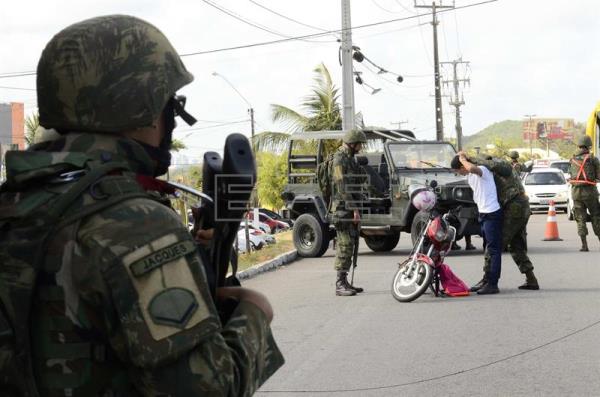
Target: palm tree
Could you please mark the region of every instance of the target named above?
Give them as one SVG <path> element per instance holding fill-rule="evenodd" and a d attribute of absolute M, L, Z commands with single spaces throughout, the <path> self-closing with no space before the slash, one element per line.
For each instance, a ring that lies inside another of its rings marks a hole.
<path fill-rule="evenodd" d="M 342 130 L 341 108 L 339 102 L 339 90 L 333 83 L 331 76 L 326 66 L 322 62 L 314 69 L 315 77 L 311 93 L 304 98 L 301 107 L 306 113 L 306 115 L 282 105 L 272 104 L 272 121 L 280 123 L 287 132 L 274 132 L 266 131 L 255 135 L 255 146 L 258 151 L 281 151 L 287 144 L 291 133 L 305 131 L 336 130 Z M 356 115 L 361 119 L 361 115 Z"/>
<path fill-rule="evenodd" d="M 25 122 L 25 139 L 27 146 L 32 145 L 35 141 L 36 135 L 39 131 L 40 124 L 39 123 L 39 113 L 36 112 L 26 117 Z"/>

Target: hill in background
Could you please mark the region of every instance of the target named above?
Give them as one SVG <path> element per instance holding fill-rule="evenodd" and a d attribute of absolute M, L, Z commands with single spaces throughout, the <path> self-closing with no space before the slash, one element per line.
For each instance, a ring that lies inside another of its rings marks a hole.
<path fill-rule="evenodd" d="M 522 121 L 518 120 L 505 120 L 500 122 L 497 122 L 470 136 L 465 136 L 463 145 L 467 150 L 476 147 L 485 148 L 487 144 L 494 144 L 498 139 L 502 142 L 504 146 L 511 147 L 519 147 L 523 146 L 522 129 Z"/>

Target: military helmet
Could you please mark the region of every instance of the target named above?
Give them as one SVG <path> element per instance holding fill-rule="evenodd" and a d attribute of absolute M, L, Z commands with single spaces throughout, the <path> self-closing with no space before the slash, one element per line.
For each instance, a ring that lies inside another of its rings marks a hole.
<path fill-rule="evenodd" d="M 592 146 L 592 142 L 590 136 L 586 135 L 585 135 L 578 138 L 577 143 L 578 147 L 585 147 L 589 148 Z"/>
<path fill-rule="evenodd" d="M 348 144 L 357 143 L 366 143 L 367 141 L 366 136 L 364 132 L 360 130 L 350 130 L 345 133 L 343 138 L 343 142 Z"/>
<path fill-rule="evenodd" d="M 165 106 L 177 90 L 193 81 L 193 75 L 187 71 L 176 51 L 161 31 L 146 21 L 127 15 L 109 15 L 81 21 L 62 30 L 49 41 L 42 53 L 37 68 L 37 90 L 40 124 L 46 128 L 54 128 L 60 131 L 82 131 L 115 132 L 150 126 L 157 120 Z"/>
<path fill-rule="evenodd" d="M 517 151 L 513 150 L 514 151 L 510 151 L 509 156 L 511 159 L 515 159 L 515 160 L 519 158 L 519 153 Z"/>

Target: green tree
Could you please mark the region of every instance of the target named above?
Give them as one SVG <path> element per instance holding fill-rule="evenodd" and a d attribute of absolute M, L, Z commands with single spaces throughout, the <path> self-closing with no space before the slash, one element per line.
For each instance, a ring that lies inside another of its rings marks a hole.
<path fill-rule="evenodd" d="M 26 117 L 25 122 L 25 139 L 27 146 L 32 145 L 35 141 L 36 135 L 39 131 L 40 124 L 39 123 L 39 113 L 36 112 Z"/>
<path fill-rule="evenodd" d="M 258 198 L 261 206 L 276 210 L 281 208 L 284 204 L 281 194 L 287 181 L 286 175 L 287 171 L 286 155 L 279 155 L 268 152 L 261 152 L 257 154 L 258 173 L 257 188 Z"/>
<path fill-rule="evenodd" d="M 173 139 L 171 147 L 171 151 L 176 152 L 180 151 L 181 150 L 186 149 L 186 145 L 181 141 L 176 139 Z"/>
<path fill-rule="evenodd" d="M 288 144 L 290 133 L 306 131 L 335 130 L 340 130 L 342 126 L 341 108 L 339 102 L 339 90 L 333 83 L 331 76 L 326 66 L 322 62 L 314 70 L 314 82 L 311 93 L 304 98 L 301 107 L 303 112 L 294 110 L 285 106 L 276 104 L 271 105 L 273 121 L 280 123 L 286 132 L 272 132 L 266 131 L 256 135 L 255 140 L 255 145 L 258 151 L 280 151 Z"/>

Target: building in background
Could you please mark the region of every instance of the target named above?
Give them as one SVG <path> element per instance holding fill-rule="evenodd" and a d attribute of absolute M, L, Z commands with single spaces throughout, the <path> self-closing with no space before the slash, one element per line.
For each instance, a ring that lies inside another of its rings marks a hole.
<path fill-rule="evenodd" d="M 24 117 L 24 103 L 10 102 L 12 103 L 0 103 L 0 180 L 2 180 L 4 155 L 7 150 L 25 150 Z"/>
<path fill-rule="evenodd" d="M 0 143 L 4 150 L 5 146 L 9 148 L 13 147 L 21 150 L 25 150 L 24 119 L 24 103 L 10 102 L 12 103 L 0 103 Z"/>
<path fill-rule="evenodd" d="M 562 118 L 529 118 L 523 120 L 522 136 L 525 141 L 550 140 L 573 140 L 573 136 L 575 124 L 574 119 Z"/>

